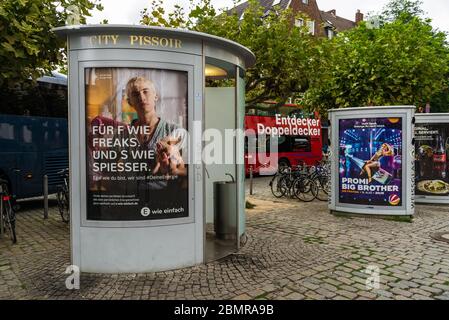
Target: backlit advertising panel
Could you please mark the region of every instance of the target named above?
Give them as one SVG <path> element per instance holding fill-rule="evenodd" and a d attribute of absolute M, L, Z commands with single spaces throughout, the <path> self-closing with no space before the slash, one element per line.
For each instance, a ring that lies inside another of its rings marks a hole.
<path fill-rule="evenodd" d="M 377 117 L 373 118 L 340 119 L 338 137 L 339 142 L 338 167 L 339 172 L 338 193 L 339 203 L 360 205 L 393 207 L 401 207 L 403 203 L 402 176 L 403 142 L 403 128 L 402 118 L 390 118 Z"/>
<path fill-rule="evenodd" d="M 87 220 L 106 221 L 128 221 L 151 220 L 180 218 L 189 216 L 188 204 L 187 129 L 187 104 L 188 76 L 187 72 L 155 69 L 110 68 L 86 68 L 85 73 L 85 103 L 86 151 Z"/>
<path fill-rule="evenodd" d="M 448 123 L 418 123 L 415 128 L 415 133 L 416 179 L 416 195 L 422 196 L 445 197 L 449 196 L 449 161 L 448 157 L 449 151 L 449 128 Z"/>

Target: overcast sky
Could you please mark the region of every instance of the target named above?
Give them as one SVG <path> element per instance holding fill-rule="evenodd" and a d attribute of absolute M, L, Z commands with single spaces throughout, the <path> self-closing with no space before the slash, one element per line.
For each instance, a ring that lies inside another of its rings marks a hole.
<path fill-rule="evenodd" d="M 104 19 L 108 20 L 110 24 L 138 24 L 140 17 L 140 11 L 152 1 L 148 0 L 101 0 L 105 10 L 101 12 L 94 12 L 92 17 L 87 19 L 90 24 L 98 23 Z M 355 20 L 355 12 L 359 9 L 364 13 L 375 12 L 379 12 L 389 0 L 317 0 L 319 8 L 326 11 L 336 9 L 338 15 L 348 19 Z M 449 0 L 423 0 L 424 4 L 423 8 L 427 16 L 433 20 L 433 26 L 443 31 L 449 32 Z M 189 0 L 163 0 L 165 8 L 169 11 L 176 4 L 184 5 L 187 10 Z M 212 0 L 213 5 L 217 8 L 229 7 L 233 4 L 232 0 Z"/>

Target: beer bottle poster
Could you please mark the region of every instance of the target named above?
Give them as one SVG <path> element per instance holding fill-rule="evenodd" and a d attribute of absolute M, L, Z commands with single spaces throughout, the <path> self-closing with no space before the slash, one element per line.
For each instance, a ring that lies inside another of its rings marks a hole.
<path fill-rule="evenodd" d="M 85 73 L 85 98 L 86 158 L 87 220 L 106 221 L 135 221 L 180 218 L 189 216 L 188 207 L 187 126 L 188 72 L 152 69 L 106 68 L 86 68 Z"/>
<path fill-rule="evenodd" d="M 403 154 L 402 135 L 402 118 L 370 118 L 366 119 L 347 119 L 339 121 L 339 203 L 379 206 L 396 207 L 402 206 L 402 158 Z"/>
<path fill-rule="evenodd" d="M 449 165 L 448 161 L 449 145 L 449 127 L 447 123 L 441 124 L 434 123 L 430 124 L 417 124 L 415 128 L 415 157 L 416 195 L 439 196 L 449 196 Z"/>

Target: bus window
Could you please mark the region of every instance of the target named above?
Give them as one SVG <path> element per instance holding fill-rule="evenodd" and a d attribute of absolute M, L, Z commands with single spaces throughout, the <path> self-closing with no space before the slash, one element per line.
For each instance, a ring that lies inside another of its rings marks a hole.
<path fill-rule="evenodd" d="M 251 152 L 255 152 L 257 147 L 257 137 L 254 135 L 247 135 L 249 136 L 245 136 L 245 143 L 244 147 L 245 149 L 245 153 Z"/>
<path fill-rule="evenodd" d="M 263 139 L 265 142 L 265 144 L 263 142 L 259 142 L 259 152 L 265 152 L 270 153 L 272 148 L 270 147 L 275 147 L 278 149 L 273 151 L 278 153 L 283 152 L 289 152 L 290 150 L 290 140 L 288 136 L 259 136 L 259 140 Z M 264 151 L 262 147 L 265 145 L 266 147 Z"/>
<path fill-rule="evenodd" d="M 306 137 L 296 136 L 297 137 L 292 137 L 292 151 L 295 152 L 311 152 L 311 146 L 310 137 Z"/>
<path fill-rule="evenodd" d="M 10 152 L 11 150 L 15 150 L 17 147 L 17 140 L 15 126 L 12 124 L 2 120 L 1 116 L 0 119 L 0 138 L 1 150 L 4 152 Z"/>

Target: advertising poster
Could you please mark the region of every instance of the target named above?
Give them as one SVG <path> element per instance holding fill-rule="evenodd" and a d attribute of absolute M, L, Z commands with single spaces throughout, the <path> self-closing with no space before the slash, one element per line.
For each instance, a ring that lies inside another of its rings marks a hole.
<path fill-rule="evenodd" d="M 403 154 L 402 143 L 402 118 L 370 118 L 366 119 L 348 119 L 339 121 L 339 203 L 394 207 L 402 207 L 402 158 Z"/>
<path fill-rule="evenodd" d="M 187 125 L 188 77 L 187 72 L 153 69 L 106 68 L 87 68 L 85 72 L 85 87 L 87 195 L 87 220 L 108 221 L 132 221 L 180 218 L 189 216 L 188 207 Z"/>
<path fill-rule="evenodd" d="M 415 128 L 415 149 L 416 163 L 415 161 L 416 191 L 416 195 L 439 196 L 449 196 L 449 164 L 448 160 L 449 148 L 449 127 L 447 123 L 439 124 L 417 124 Z"/>

